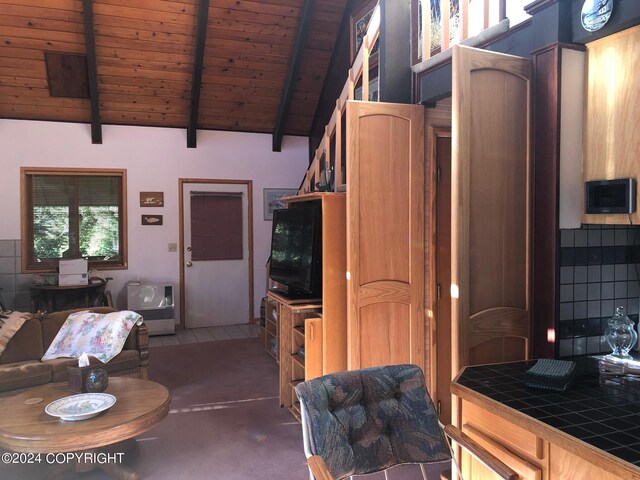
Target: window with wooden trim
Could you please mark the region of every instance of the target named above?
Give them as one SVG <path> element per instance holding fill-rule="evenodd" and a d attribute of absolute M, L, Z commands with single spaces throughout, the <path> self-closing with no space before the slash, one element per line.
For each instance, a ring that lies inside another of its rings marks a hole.
<path fill-rule="evenodd" d="M 60 259 L 87 258 L 91 267 L 106 268 L 126 268 L 127 263 L 126 244 L 126 170 L 116 169 L 51 169 L 22 167 L 21 172 L 22 204 L 22 271 L 55 271 Z"/>

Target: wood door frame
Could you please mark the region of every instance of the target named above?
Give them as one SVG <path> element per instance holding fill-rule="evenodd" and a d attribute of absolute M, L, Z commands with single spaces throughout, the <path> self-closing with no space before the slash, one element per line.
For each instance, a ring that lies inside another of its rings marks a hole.
<path fill-rule="evenodd" d="M 254 270 L 253 263 L 253 201 L 252 180 L 209 179 L 195 178 L 179 178 L 179 244 L 180 256 L 179 254 L 180 268 L 180 318 L 179 329 L 185 329 L 185 266 L 184 243 L 184 201 L 183 197 L 185 184 L 195 183 L 204 184 L 227 184 L 246 185 L 247 189 L 248 213 L 248 243 L 249 257 L 248 261 L 249 289 L 249 309 L 250 315 L 248 320 L 252 321 L 254 317 L 254 287 L 253 274 Z"/>
<path fill-rule="evenodd" d="M 442 138 L 452 138 L 452 130 L 450 126 L 440 127 L 429 125 L 426 130 L 428 140 L 427 153 L 426 175 L 427 181 L 426 190 L 429 194 L 427 209 L 429 213 L 427 220 L 426 231 L 430 232 L 428 240 L 429 249 L 427 263 L 427 276 L 430 280 L 425 286 L 428 292 L 427 308 L 429 319 L 429 325 L 428 332 L 430 343 L 428 364 L 430 369 L 430 389 L 432 398 L 438 399 L 437 383 L 438 373 L 438 365 L 437 324 L 439 320 L 437 316 L 437 257 L 436 253 L 437 239 L 438 190 L 437 167 L 437 139 Z M 441 288 L 449 288 L 449 286 L 441 286 Z M 453 372 L 450 372 L 451 378 L 453 378 Z M 448 349 L 451 350 L 451 342 Z"/>

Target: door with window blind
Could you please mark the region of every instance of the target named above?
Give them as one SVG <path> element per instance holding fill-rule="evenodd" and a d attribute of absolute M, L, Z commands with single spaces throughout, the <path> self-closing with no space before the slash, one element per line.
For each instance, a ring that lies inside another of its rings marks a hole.
<path fill-rule="evenodd" d="M 250 184 L 246 182 L 219 182 L 186 182 L 182 184 L 183 221 L 184 323 L 186 328 L 194 328 L 227 325 L 246 324 L 251 320 L 251 303 L 252 295 L 250 283 L 251 254 L 250 249 Z"/>

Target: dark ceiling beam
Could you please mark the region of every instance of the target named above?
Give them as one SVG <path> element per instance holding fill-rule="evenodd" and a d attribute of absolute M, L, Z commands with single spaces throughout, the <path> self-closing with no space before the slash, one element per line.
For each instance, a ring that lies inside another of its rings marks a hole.
<path fill-rule="evenodd" d="M 201 86 L 201 81 L 204 57 L 204 51 L 208 21 L 209 5 L 209 0 L 200 0 L 199 5 L 196 34 L 195 55 L 192 74 L 192 87 L 189 120 L 187 131 L 187 148 L 196 148 L 197 142 L 197 125 Z"/>
<path fill-rule="evenodd" d="M 93 144 L 102 144 L 102 126 L 100 118 L 100 110 L 98 86 L 96 56 L 95 40 L 93 16 L 93 0 L 83 0 L 83 18 L 85 34 L 87 65 L 87 74 L 91 114 L 91 135 Z"/>
<path fill-rule="evenodd" d="M 280 152 L 284 133 L 284 129 L 289 112 L 293 93 L 296 87 L 298 73 L 303 53 L 305 48 L 315 2 L 314 0 L 305 0 L 301 13 L 299 26 L 289 67 L 276 121 L 272 138 L 272 150 L 275 152 Z"/>

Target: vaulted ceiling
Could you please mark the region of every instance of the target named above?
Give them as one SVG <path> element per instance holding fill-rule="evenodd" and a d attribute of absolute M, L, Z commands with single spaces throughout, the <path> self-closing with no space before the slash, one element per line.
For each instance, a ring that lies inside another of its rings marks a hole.
<path fill-rule="evenodd" d="M 95 34 L 95 66 L 100 123 L 187 128 L 196 99 L 197 117 L 193 121 L 198 128 L 274 133 L 281 117 L 281 134 L 309 135 L 345 5 L 345 0 L 210 0 L 208 8 L 199 13 L 200 0 L 0 0 L 0 118 L 92 122 L 91 99 L 56 96 L 55 88 L 68 86 L 79 80 L 91 85 L 92 41 L 85 33 L 85 21 Z M 78 74 L 71 56 L 45 55 L 45 52 L 88 55 L 88 81 Z M 305 42 L 296 50 L 296 41 L 305 6 L 309 7 Z M 286 98 L 286 85 L 290 85 L 290 107 L 286 116 L 278 112 Z M 206 19 L 206 33 L 198 40 L 198 17 Z M 202 67 L 198 68 L 197 45 L 204 39 Z M 290 69 L 298 51 L 298 70 Z M 198 77 L 202 80 L 198 98 L 195 94 Z M 90 91 L 82 84 L 75 89 Z"/>

